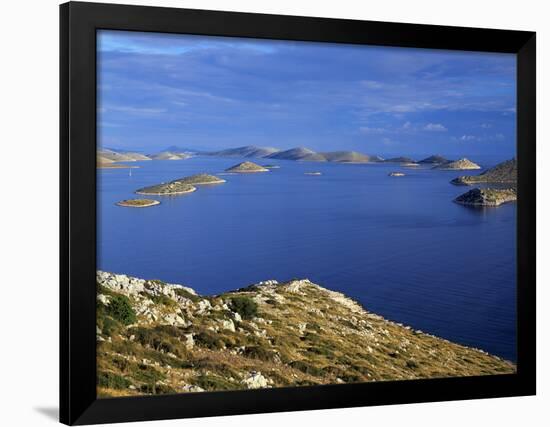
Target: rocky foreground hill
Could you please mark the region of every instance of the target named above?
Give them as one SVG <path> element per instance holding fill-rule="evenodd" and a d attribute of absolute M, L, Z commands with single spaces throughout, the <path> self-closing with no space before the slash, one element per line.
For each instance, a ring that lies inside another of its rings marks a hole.
<path fill-rule="evenodd" d="M 201 296 L 191 289 L 154 280 L 146 280 L 98 271 L 97 276 L 97 334 L 98 392 L 101 397 L 274 387 L 440 377 L 501 374 L 515 372 L 513 364 L 479 350 L 465 347 L 388 320 L 367 311 L 357 303 L 342 294 L 328 290 L 306 280 L 294 280 L 284 283 L 269 281 L 216 296 Z"/>

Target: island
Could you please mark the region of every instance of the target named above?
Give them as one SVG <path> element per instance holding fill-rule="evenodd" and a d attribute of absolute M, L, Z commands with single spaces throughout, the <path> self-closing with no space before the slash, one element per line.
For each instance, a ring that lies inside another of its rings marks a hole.
<path fill-rule="evenodd" d="M 116 203 L 117 206 L 125 207 L 140 208 L 155 206 L 160 204 L 160 202 L 156 200 L 150 199 L 127 199 Z"/>
<path fill-rule="evenodd" d="M 423 164 L 443 164 L 452 162 L 453 161 L 449 160 L 442 156 L 438 155 L 433 155 L 418 161 L 418 163 Z"/>
<path fill-rule="evenodd" d="M 149 195 L 178 195 L 191 193 L 197 190 L 195 186 L 177 181 L 171 181 L 173 182 L 163 183 L 143 188 L 136 190 L 136 194 Z"/>
<path fill-rule="evenodd" d="M 461 176 L 452 180 L 451 183 L 457 185 L 471 185 L 481 183 L 515 184 L 517 183 L 517 163 L 516 158 L 502 162 L 490 169 L 487 170 L 479 175 L 473 176 Z"/>
<path fill-rule="evenodd" d="M 416 164 L 415 160 L 409 157 L 402 156 L 400 157 L 395 157 L 387 159 L 384 160 L 385 163 L 397 163 L 412 164 Z"/>
<path fill-rule="evenodd" d="M 466 158 L 461 158 L 461 159 L 442 164 L 439 164 L 433 167 L 433 169 L 444 170 L 469 170 L 482 169 L 479 165 L 473 162 Z"/>
<path fill-rule="evenodd" d="M 515 189 L 505 189 L 485 188 L 483 189 L 475 188 L 457 197 L 454 202 L 465 205 L 484 207 L 497 207 L 505 203 L 514 202 L 517 200 L 517 193 Z"/>
<path fill-rule="evenodd" d="M 517 372 L 514 364 L 478 349 L 467 347 L 389 320 L 367 310 L 358 303 L 341 293 L 327 289 L 306 279 L 297 279 L 284 282 L 269 280 L 240 289 L 213 296 L 200 295 L 190 287 L 106 272 L 97 271 L 97 392 L 100 397 L 112 397 L 348 383 L 430 378 L 509 374 Z"/>
<path fill-rule="evenodd" d="M 226 172 L 241 173 L 249 173 L 268 172 L 268 169 L 257 164 L 249 161 L 245 161 L 226 169 Z"/>
<path fill-rule="evenodd" d="M 405 176 L 405 174 L 401 172 L 390 172 L 388 175 L 388 176 L 393 177 L 400 177 Z"/>
<path fill-rule="evenodd" d="M 226 181 L 216 176 L 204 173 L 200 173 L 186 177 L 173 181 L 179 183 L 183 184 L 196 185 L 208 185 L 225 183 Z"/>

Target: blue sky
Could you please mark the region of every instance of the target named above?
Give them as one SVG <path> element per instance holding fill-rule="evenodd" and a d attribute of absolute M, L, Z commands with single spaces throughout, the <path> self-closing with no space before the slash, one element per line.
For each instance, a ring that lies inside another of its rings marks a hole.
<path fill-rule="evenodd" d="M 437 153 L 449 155 L 497 154 L 503 158 L 515 155 L 516 87 L 516 57 L 508 54 L 461 52 L 319 43 L 109 31 L 99 31 L 98 36 L 98 132 L 99 146 L 155 152 L 172 145 L 204 150 L 253 145 L 287 148 L 303 146 L 319 151 L 355 150 L 370 154 L 392 154 L 415 155 Z"/>

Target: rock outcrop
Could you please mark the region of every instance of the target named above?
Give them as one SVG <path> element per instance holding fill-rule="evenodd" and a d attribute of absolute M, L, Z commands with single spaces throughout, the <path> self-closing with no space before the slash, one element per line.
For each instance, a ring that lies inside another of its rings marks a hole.
<path fill-rule="evenodd" d="M 97 271 L 97 344 L 98 394 L 103 397 L 311 385 L 422 378 L 500 374 L 516 372 L 513 364 L 479 350 L 463 346 L 387 320 L 364 309 L 361 305 L 342 294 L 319 286 L 306 279 L 280 283 L 270 280 L 216 296 L 200 296 L 189 287 Z"/>

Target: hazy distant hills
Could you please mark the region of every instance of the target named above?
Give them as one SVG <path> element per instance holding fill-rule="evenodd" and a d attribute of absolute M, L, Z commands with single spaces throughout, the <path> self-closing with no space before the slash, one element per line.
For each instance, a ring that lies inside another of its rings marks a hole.
<path fill-rule="evenodd" d="M 321 154 L 307 148 L 303 147 L 298 147 L 283 151 L 272 154 L 268 156 L 269 158 L 285 160 L 314 161 L 327 161 L 327 159 Z"/>
<path fill-rule="evenodd" d="M 117 152 L 110 149 L 103 149 L 98 151 L 97 156 L 99 163 L 125 162 L 127 162 L 147 160 L 151 160 L 151 158 L 140 153 L 134 152 Z"/>
<path fill-rule="evenodd" d="M 355 151 L 341 151 L 317 152 L 306 147 L 296 147 L 284 150 L 273 147 L 268 147 L 250 145 L 215 151 L 202 151 L 186 147 L 171 146 L 160 152 L 146 155 L 142 153 L 104 148 L 98 151 L 97 156 L 98 164 L 152 160 L 180 160 L 189 158 L 196 155 L 203 156 L 246 158 L 256 158 L 301 161 L 318 162 L 363 163 L 375 163 L 384 162 L 391 163 L 432 165 L 440 169 L 472 169 L 480 167 L 464 158 L 453 162 L 439 155 L 430 156 L 417 162 L 410 157 L 402 156 L 385 159 L 379 156 L 369 155 Z"/>
<path fill-rule="evenodd" d="M 204 153 L 205 154 L 213 156 L 226 157 L 255 157 L 260 158 L 269 156 L 280 151 L 281 150 L 271 147 L 245 146 L 241 147 L 227 149 L 219 151 Z"/>

